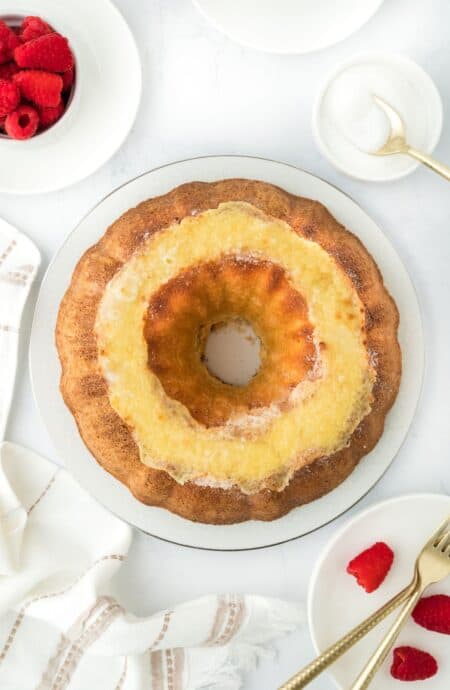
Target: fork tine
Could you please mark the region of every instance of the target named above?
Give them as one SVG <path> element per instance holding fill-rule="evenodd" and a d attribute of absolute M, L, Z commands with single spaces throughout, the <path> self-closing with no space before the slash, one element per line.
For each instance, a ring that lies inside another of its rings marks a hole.
<path fill-rule="evenodd" d="M 443 535 L 447 532 L 450 527 L 450 514 L 441 524 L 435 532 L 431 537 L 428 542 L 428 544 L 431 544 L 436 547 Z"/>
<path fill-rule="evenodd" d="M 443 534 L 443 535 L 439 540 L 435 548 L 444 552 L 446 549 L 450 544 L 450 532 L 447 532 Z"/>

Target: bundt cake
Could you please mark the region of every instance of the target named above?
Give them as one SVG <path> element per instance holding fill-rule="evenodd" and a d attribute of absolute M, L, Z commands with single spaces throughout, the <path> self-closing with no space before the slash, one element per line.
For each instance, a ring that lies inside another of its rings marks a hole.
<path fill-rule="evenodd" d="M 192 182 L 128 211 L 109 228 L 99 242 L 81 257 L 59 310 L 56 337 L 62 367 L 61 390 L 85 443 L 100 464 L 130 489 L 138 501 L 166 508 L 191 520 L 212 523 L 232 523 L 250 519 L 271 520 L 334 489 L 375 445 L 383 431 L 385 417 L 397 394 L 401 373 L 401 354 L 397 339 L 398 313 L 373 259 L 357 238 L 341 226 L 320 203 L 295 196 L 264 182 L 234 179 L 211 183 Z M 212 327 L 240 318 L 249 323 L 260 340 L 260 368 L 246 385 L 236 386 L 217 379 L 204 364 L 205 344 Z"/>

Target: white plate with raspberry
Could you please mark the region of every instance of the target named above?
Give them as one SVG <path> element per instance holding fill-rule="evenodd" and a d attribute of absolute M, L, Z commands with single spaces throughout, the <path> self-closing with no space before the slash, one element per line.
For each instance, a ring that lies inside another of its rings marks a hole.
<path fill-rule="evenodd" d="M 71 185 L 89 176 L 113 155 L 126 138 L 134 122 L 140 100 L 142 83 L 140 59 L 134 38 L 125 20 L 110 0 L 79 0 L 75 3 L 48 0 L 0 0 L 0 154 L 2 162 L 0 169 L 0 192 L 19 194 L 44 193 Z M 123 95 L 123 83 L 127 83 L 127 97 Z M 13 92 L 16 86 L 18 103 Z"/>
<path fill-rule="evenodd" d="M 427 540 L 450 513 L 450 497 L 443 494 L 415 494 L 402 496 L 380 503 L 357 515 L 344 526 L 327 545 L 314 569 L 311 579 L 308 600 L 308 614 L 311 633 L 315 649 L 319 654 L 386 602 L 410 582 L 416 557 Z M 416 680 L 411 687 L 425 687 L 430 690 L 448 690 L 450 682 L 449 634 L 427 629 L 411 618 L 395 643 L 394 648 L 410 648 L 431 655 L 437 665 L 437 672 L 425 680 Z M 372 631 L 332 666 L 328 670 L 338 688 L 350 688 L 397 614 L 398 610 Z M 444 619 L 449 627 L 450 577 L 446 580 L 427 589 L 423 597 L 434 597 L 422 605 L 434 619 Z M 408 650 L 396 655 L 394 674 L 405 680 L 416 672 L 417 667 L 427 673 L 433 673 L 433 661 Z M 391 652 L 370 686 L 375 690 L 397 690 L 408 685 L 390 674 L 395 655 Z M 386 564 L 376 576 L 375 571 L 380 565 L 380 548 L 370 549 L 376 542 L 385 544 L 393 553 L 392 565 Z M 447 613 L 442 605 L 442 596 L 437 600 L 434 595 L 444 595 Z M 416 617 L 419 621 L 424 615 L 423 607 L 421 612 L 417 611 Z M 369 594 L 362 585 L 376 587 Z M 352 560 L 353 575 L 346 571 Z M 362 559 L 357 557 L 367 550 Z M 358 585 L 356 573 L 362 583 Z"/>

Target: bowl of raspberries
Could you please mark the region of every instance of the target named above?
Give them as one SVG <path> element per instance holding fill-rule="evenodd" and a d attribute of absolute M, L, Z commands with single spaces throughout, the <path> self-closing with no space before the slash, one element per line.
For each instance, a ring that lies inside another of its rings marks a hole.
<path fill-rule="evenodd" d="M 110 159 L 129 135 L 138 111 L 142 89 L 142 72 L 140 56 L 133 33 L 111 0 L 0 0 L 0 193 L 31 194 L 52 192 L 83 180 Z"/>
<path fill-rule="evenodd" d="M 42 18 L 37 16 L 6 16 L 0 19 L 0 138 L 24 141 L 48 131 L 58 123 L 70 107 L 75 90 L 75 58 L 68 39 Z"/>

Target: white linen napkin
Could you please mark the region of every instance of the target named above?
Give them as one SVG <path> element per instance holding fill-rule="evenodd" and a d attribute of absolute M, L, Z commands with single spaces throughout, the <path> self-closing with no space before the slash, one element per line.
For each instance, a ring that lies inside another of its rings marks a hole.
<path fill-rule="evenodd" d="M 34 244 L 26 237 L 0 218 L 0 370 L 1 374 L 0 393 L 0 440 L 4 438 L 6 422 L 13 392 L 17 361 L 17 355 L 20 323 L 23 310 L 30 288 L 40 264 L 40 254 Z"/>
<path fill-rule="evenodd" d="M 236 690 L 241 687 L 241 672 L 250 668 L 265 651 L 265 643 L 300 625 L 304 618 L 303 607 L 297 604 L 254 596 L 227 595 L 207 596 L 145 618 L 138 618 L 126 612 L 111 595 L 110 580 L 125 558 L 132 538 L 131 529 L 91 499 L 67 472 L 25 448 L 3 441 L 0 448 L 0 690 L 206 690 Z M 0 327 L 0 366 L 1 391 L 0 430 L 4 431 L 13 389 L 20 318 L 28 289 L 39 263 L 39 253 L 27 239 L 5 224 L 0 225 Z"/>

